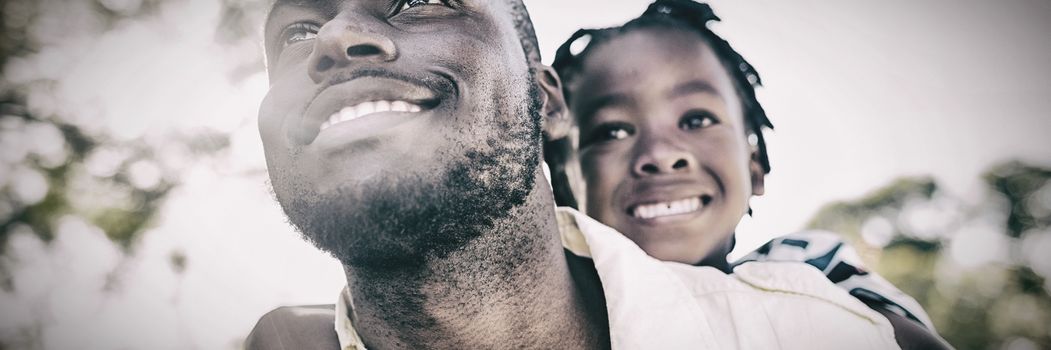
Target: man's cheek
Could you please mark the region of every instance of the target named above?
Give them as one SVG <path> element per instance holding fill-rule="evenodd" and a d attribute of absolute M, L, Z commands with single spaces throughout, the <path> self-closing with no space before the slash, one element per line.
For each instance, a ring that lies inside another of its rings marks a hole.
<path fill-rule="evenodd" d="M 260 110 L 258 118 L 258 126 L 261 139 L 263 141 L 264 149 L 268 155 L 279 148 L 285 148 L 287 143 L 280 133 L 282 121 L 280 117 L 281 113 L 277 109 L 273 108 L 272 103 L 268 103 L 268 99 L 264 101 L 263 106 Z"/>
<path fill-rule="evenodd" d="M 282 130 L 303 118 L 301 114 L 305 109 L 305 105 L 309 102 L 311 97 L 309 93 L 312 89 L 307 85 L 299 84 L 298 86 L 308 86 L 305 88 L 294 89 L 284 87 L 290 84 L 275 84 L 264 98 L 260 106 L 258 121 L 259 131 L 265 146 L 274 147 L 278 146 L 287 147 L 289 139 Z"/>

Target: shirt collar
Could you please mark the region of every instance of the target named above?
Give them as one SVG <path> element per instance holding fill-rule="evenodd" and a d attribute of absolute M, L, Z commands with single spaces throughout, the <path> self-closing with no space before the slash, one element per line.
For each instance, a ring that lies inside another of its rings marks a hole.
<path fill-rule="evenodd" d="M 557 208 L 556 216 L 563 246 L 575 255 L 593 259 L 603 287 L 609 318 L 612 349 L 659 348 L 716 348 L 715 339 L 704 313 L 681 280 L 660 261 L 649 256 L 634 243 L 618 232 L 571 208 Z M 342 350 L 366 350 L 364 344 L 354 328 L 349 316 L 354 304 L 346 286 L 341 293 L 335 309 L 335 328 Z M 710 268 L 713 278 L 720 278 L 722 272 Z"/>

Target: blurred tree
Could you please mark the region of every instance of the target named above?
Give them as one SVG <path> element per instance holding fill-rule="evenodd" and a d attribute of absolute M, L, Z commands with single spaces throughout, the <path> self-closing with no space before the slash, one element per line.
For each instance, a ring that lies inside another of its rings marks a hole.
<path fill-rule="evenodd" d="M 219 12 L 212 24 L 213 42 L 230 54 L 216 60 L 231 86 L 264 68 L 259 46 L 263 1 L 243 0 L 221 0 L 216 8 L 211 1 L 111 0 L 0 0 L 0 293 L 17 293 L 18 288 L 11 272 L 18 268 L 18 261 L 11 259 L 10 238 L 21 235 L 37 238 L 46 244 L 61 236 L 71 218 L 88 225 L 79 229 L 98 230 L 127 257 L 133 255 L 138 242 L 156 220 L 168 195 L 179 185 L 181 170 L 229 149 L 229 134 L 205 128 L 173 132 L 158 139 L 158 134 L 134 137 L 112 134 L 112 130 L 100 126 L 104 121 L 69 112 L 61 90 L 68 72 L 84 59 L 83 54 L 107 38 L 130 32 L 129 28 L 145 23 L 162 37 L 183 32 L 164 32 L 173 9 L 206 9 Z M 46 315 L 38 319 L 17 321 L 21 328 L 0 334 L 0 348 L 40 348 Z M 172 251 L 168 262 L 175 274 L 183 274 L 189 264 L 185 251 Z M 130 96 L 100 96 L 126 104 L 147 104 Z M 113 112 L 90 100 L 90 107 L 99 108 L 95 117 Z M 111 285 L 109 278 L 121 278 L 116 271 L 107 278 L 106 288 Z"/>
<path fill-rule="evenodd" d="M 55 79 L 45 76 L 30 76 L 15 82 L 7 79 L 0 80 L 0 131 L 3 145 L 0 165 L 0 212 L 0 256 L 5 252 L 7 239 L 16 232 L 31 233 L 47 243 L 55 237 L 57 220 L 67 215 L 80 216 L 104 231 L 109 239 L 126 251 L 130 250 L 138 237 L 148 226 L 166 195 L 176 184 L 176 179 L 165 176 L 157 168 L 152 149 L 141 142 L 114 142 L 108 135 L 90 130 L 68 117 L 33 110 L 28 101 L 48 91 L 41 88 L 55 85 Z M 49 14 L 63 15 L 61 8 L 79 8 L 64 1 L 11 0 L 3 2 L 0 20 L 3 30 L 0 40 L 0 63 L 5 77 L 25 74 L 9 63 L 14 59 L 37 60 L 44 46 L 60 44 L 60 38 L 48 37 L 39 26 L 56 24 L 45 19 Z M 104 33 L 120 20 L 150 14 L 155 10 L 159 0 L 129 1 L 101 1 L 79 2 L 92 10 L 78 15 L 92 16 L 93 30 Z M 7 260 L 0 260 L 0 288 L 9 292 L 16 287 L 9 277 Z M 94 156 L 109 163 L 103 171 L 92 174 L 85 163 Z M 85 198 L 86 192 L 106 195 Z"/>
<path fill-rule="evenodd" d="M 1051 245 L 1051 170 L 1015 161 L 995 166 L 983 176 L 987 191 L 978 203 L 972 204 L 946 193 L 932 178 L 918 177 L 900 179 L 858 200 L 833 203 L 826 206 L 809 222 L 808 227 L 841 233 L 862 252 L 863 259 L 882 275 L 924 305 L 942 336 L 959 349 L 1051 348 L 1051 296 L 1048 292 L 1050 267 L 1044 249 Z"/>

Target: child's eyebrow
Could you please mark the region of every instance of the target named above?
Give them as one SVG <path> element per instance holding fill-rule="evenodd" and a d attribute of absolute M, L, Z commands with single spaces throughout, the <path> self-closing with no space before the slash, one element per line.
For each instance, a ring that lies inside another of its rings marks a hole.
<path fill-rule="evenodd" d="M 722 96 L 718 90 L 706 80 L 694 80 L 682 83 L 674 87 L 668 94 L 669 97 L 679 97 L 696 93 L 702 93 L 714 95 L 721 98 Z"/>
<path fill-rule="evenodd" d="M 595 97 L 584 101 L 581 110 L 583 115 L 588 115 L 600 109 L 613 106 L 618 106 L 627 104 L 632 99 L 630 95 L 625 93 L 617 93 L 615 92 Z"/>

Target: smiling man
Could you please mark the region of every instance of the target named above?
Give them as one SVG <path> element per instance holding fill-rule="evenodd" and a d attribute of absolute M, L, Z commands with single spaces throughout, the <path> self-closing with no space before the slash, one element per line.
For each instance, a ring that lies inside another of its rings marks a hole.
<path fill-rule="evenodd" d="M 259 125 L 274 191 L 291 222 L 315 245 L 336 257 L 344 266 L 347 284 L 335 306 L 283 307 L 263 316 L 245 343 L 249 349 L 284 349 L 557 348 L 561 349 L 716 348 L 894 348 L 893 332 L 886 320 L 832 285 L 806 283 L 826 278 L 804 264 L 751 264 L 730 276 L 718 270 L 656 261 L 621 234 L 573 211 L 556 209 L 540 166 L 542 134 L 557 140 L 569 129 L 559 80 L 550 68 L 541 65 L 529 18 L 520 0 L 277 0 L 266 23 L 266 49 L 271 87 L 260 109 Z"/>
<path fill-rule="evenodd" d="M 518 1 L 277 1 L 266 23 L 266 49 L 272 86 L 261 108 L 259 122 L 275 194 L 293 224 L 312 242 L 344 263 L 348 284 L 346 300 L 359 336 L 374 347 L 431 348 L 555 347 L 594 348 L 608 346 L 602 298 L 584 298 L 574 282 L 558 236 L 554 205 L 540 172 L 541 110 L 562 120 L 559 88 L 549 69 L 542 68 L 540 84 L 533 78 L 536 49 L 525 8 Z M 309 315 L 325 314 L 324 309 L 281 309 L 261 321 L 260 327 L 286 321 L 296 330 L 289 339 L 258 327 L 248 344 L 261 347 L 333 341 L 331 318 L 317 330 Z M 300 334 L 329 335 L 317 337 L 295 337 Z"/>

